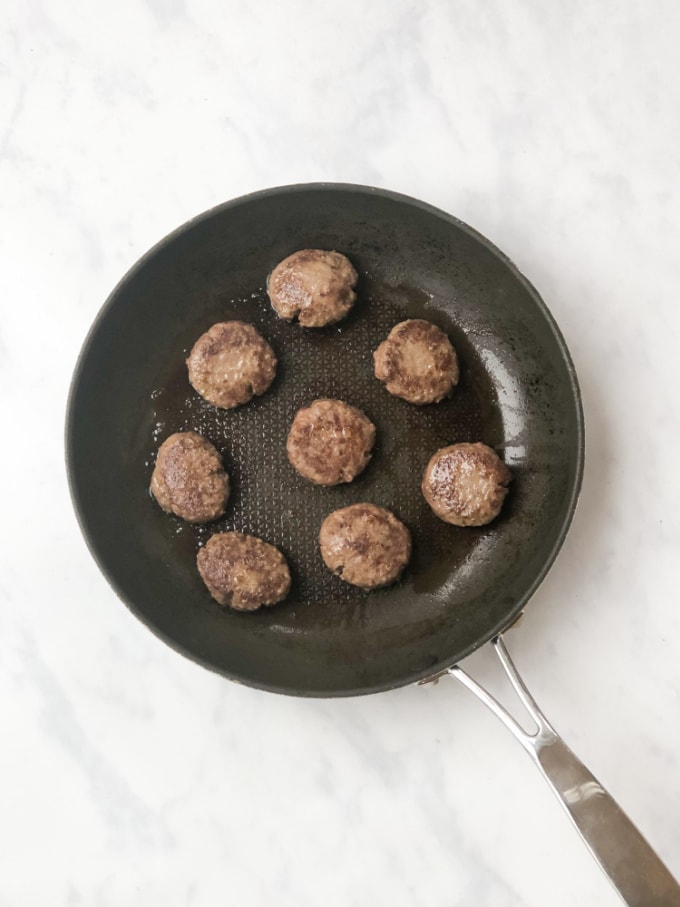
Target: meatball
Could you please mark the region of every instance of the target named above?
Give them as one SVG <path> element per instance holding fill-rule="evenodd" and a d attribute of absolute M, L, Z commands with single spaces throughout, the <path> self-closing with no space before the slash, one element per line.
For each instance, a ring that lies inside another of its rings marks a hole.
<path fill-rule="evenodd" d="M 458 526 L 479 526 L 487 524 L 497 517 L 508 491 L 507 487 L 512 477 L 511 472 L 492 449 L 482 443 L 460 443 L 438 450 L 430 460 L 422 479 L 422 493 L 436 515 L 445 522 Z"/>
<path fill-rule="evenodd" d="M 189 431 L 172 434 L 164 441 L 158 452 L 150 488 L 152 494 L 162 509 L 193 523 L 204 523 L 218 518 L 224 513 L 230 490 L 229 478 L 223 467 L 220 455 L 214 446 L 199 434 Z"/>
<path fill-rule="evenodd" d="M 265 393 L 270 386 L 276 374 L 277 359 L 272 349 L 253 325 L 237 321 L 216 323 L 196 341 L 187 360 L 189 379 L 193 387 L 206 400 L 219 408 L 230 409 L 248 402 L 254 397 Z"/>
<path fill-rule="evenodd" d="M 348 259 L 338 252 L 306 249 L 294 253 L 278 264 L 270 275 L 267 287 L 272 306 L 281 318 L 292 321 L 297 316 L 300 326 L 313 328 L 325 326 L 340 321 L 348 314 L 356 298 L 354 287 L 357 281 L 357 273 Z"/>
<path fill-rule="evenodd" d="M 323 559 L 329 569 L 347 583 L 369 590 L 388 585 L 398 579 L 409 560 L 411 552 L 411 539 L 409 531 L 390 511 L 370 503 L 359 503 L 333 512 L 323 522 L 319 536 L 319 542 Z"/>
<path fill-rule="evenodd" d="M 446 334 L 435 325 L 425 320 L 411 319 L 397 324 L 374 353 L 374 369 L 376 378 L 385 383 L 388 392 L 411 403 L 420 405 L 438 402 L 449 395 L 458 382 L 459 370 L 457 355 Z"/>
<path fill-rule="evenodd" d="M 278 549 L 256 537 L 237 532 L 215 533 L 199 551 L 197 557 L 197 568 L 212 597 L 221 605 L 228 605 L 237 610 L 252 611 L 263 605 L 270 606 L 282 601 L 290 591 L 291 577 L 286 559 Z"/>
<path fill-rule="evenodd" d="M 327 486 L 350 482 L 364 469 L 369 461 L 375 438 L 375 426 L 360 410 L 340 400 L 328 399 L 317 399 L 309 406 L 301 409 L 297 412 L 288 435 L 287 446 L 288 459 L 293 467 L 304 477 L 319 485 Z"/>

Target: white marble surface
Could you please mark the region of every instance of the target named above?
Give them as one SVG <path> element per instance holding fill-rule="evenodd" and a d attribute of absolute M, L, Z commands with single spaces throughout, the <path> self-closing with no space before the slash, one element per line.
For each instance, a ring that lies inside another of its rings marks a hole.
<path fill-rule="evenodd" d="M 680 614 L 677 577 L 680 536 L 678 357 L 680 342 L 680 154 L 679 5 L 675 2 L 405 2 L 401 0 L 257 3 L 178 0 L 101 4 L 62 0 L 11 0 L 3 6 L 1 41 L 0 409 L 3 423 L 0 612 L 0 905 L 233 905 L 557 907 L 619 903 L 520 747 L 479 704 L 452 683 L 347 701 L 299 701 L 239 688 L 164 648 L 115 598 L 87 553 L 71 510 L 63 468 L 62 427 L 69 377 L 86 330 L 115 281 L 152 243 L 189 217 L 227 198 L 271 185 L 318 180 L 362 182 L 413 194 L 460 216 L 504 248 L 542 292 L 567 337 L 582 383 L 587 420 L 587 466 L 581 503 L 565 549 L 509 643 L 517 661 L 552 721 L 637 822 L 676 874 L 680 875 Z M 490 674 L 491 657 L 481 654 L 476 669 Z"/>

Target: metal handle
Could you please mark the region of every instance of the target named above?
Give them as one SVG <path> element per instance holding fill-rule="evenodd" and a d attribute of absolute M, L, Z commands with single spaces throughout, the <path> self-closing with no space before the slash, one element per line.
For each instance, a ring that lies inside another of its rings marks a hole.
<path fill-rule="evenodd" d="M 524 684 L 509 655 L 502 637 L 498 636 L 491 642 L 514 689 L 539 729 L 533 734 L 527 733 L 499 702 L 457 665 L 445 671 L 470 690 L 503 722 L 532 757 L 580 833 L 592 853 L 628 907 L 680 907 L 680 887 L 663 863 L 624 812 L 579 759 L 566 745 L 548 722 Z"/>

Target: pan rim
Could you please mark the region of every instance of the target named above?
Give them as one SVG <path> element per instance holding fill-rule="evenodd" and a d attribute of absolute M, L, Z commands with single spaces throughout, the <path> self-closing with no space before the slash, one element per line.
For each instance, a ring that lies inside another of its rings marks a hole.
<path fill-rule="evenodd" d="M 99 310 L 85 337 L 77 358 L 67 397 L 65 425 L 65 455 L 68 486 L 77 521 L 89 552 L 109 585 L 126 607 L 160 639 L 174 650 L 205 668 L 230 680 L 263 691 L 309 698 L 339 698 L 384 692 L 424 680 L 461 661 L 492 639 L 514 622 L 541 585 L 554 563 L 570 528 L 582 486 L 585 454 L 585 428 L 582 398 L 573 360 L 561 331 L 546 304 L 534 286 L 506 254 L 481 233 L 456 217 L 428 203 L 395 191 L 353 183 L 313 182 L 275 186 L 239 196 L 208 209 L 183 223 L 158 241 L 133 264 L 115 285 Z M 521 282 L 550 329 L 567 371 L 576 420 L 576 445 L 575 472 L 564 516 L 556 534 L 554 543 L 529 586 L 517 600 L 510 615 L 491 627 L 454 659 L 442 658 L 435 664 L 384 683 L 329 689 L 304 688 L 267 683 L 238 672 L 228 672 L 204 659 L 151 623 L 130 599 L 109 570 L 89 526 L 74 467 L 76 438 L 75 399 L 94 339 L 121 291 L 157 253 L 199 223 L 224 211 L 268 197 L 319 191 L 374 195 L 419 209 L 462 230 L 490 251 Z"/>

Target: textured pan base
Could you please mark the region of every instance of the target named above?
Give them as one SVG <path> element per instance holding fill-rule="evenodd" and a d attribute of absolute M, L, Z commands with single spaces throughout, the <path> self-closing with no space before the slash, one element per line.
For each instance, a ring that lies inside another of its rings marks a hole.
<path fill-rule="evenodd" d="M 479 530 L 462 531 L 445 525 L 433 515 L 420 494 L 420 478 L 431 454 L 440 447 L 460 441 L 482 440 L 492 446 L 502 445 L 502 427 L 492 384 L 469 342 L 449 317 L 427 308 L 428 298 L 413 288 L 382 286 L 364 277 L 359 286 L 359 299 L 351 316 L 341 325 L 313 331 L 277 319 L 261 286 L 244 300 L 216 299 L 208 318 L 216 320 L 235 317 L 254 322 L 275 349 L 280 363 L 276 383 L 265 396 L 235 411 L 223 412 L 205 403 L 189 386 L 182 348 L 168 352 L 169 368 L 151 391 L 144 460 L 150 471 L 158 444 L 171 432 L 190 429 L 201 433 L 219 448 L 234 485 L 226 517 L 209 526 L 191 526 L 173 518 L 165 531 L 170 549 L 181 561 L 192 564 L 197 548 L 212 532 L 235 529 L 259 536 L 283 549 L 295 574 L 294 589 L 274 617 L 293 632 L 362 618 L 365 609 L 389 608 L 390 589 L 367 594 L 332 577 L 320 558 L 317 539 L 320 525 L 331 510 L 364 500 L 392 509 L 412 530 L 414 555 L 404 579 L 417 592 L 434 592 L 451 570 L 463 562 L 484 532 Z M 295 411 L 319 397 L 336 397 L 359 407 L 377 426 L 377 441 L 370 465 L 353 483 L 332 488 L 318 488 L 296 474 L 286 458 L 285 441 Z M 461 359 L 461 380 L 451 400 L 419 408 L 390 396 L 373 375 L 372 352 L 405 312 L 433 320 L 452 337 Z"/>

